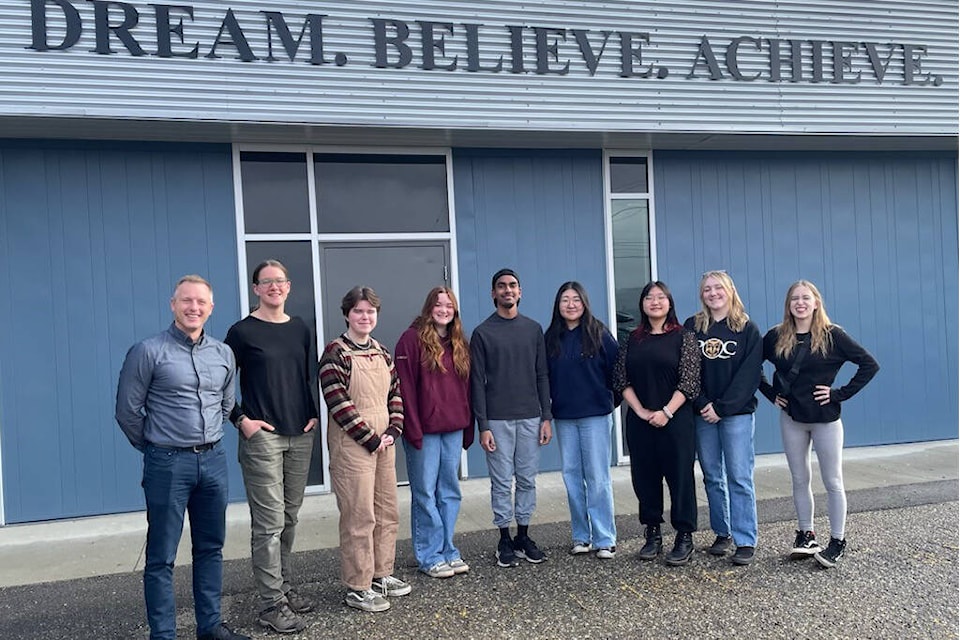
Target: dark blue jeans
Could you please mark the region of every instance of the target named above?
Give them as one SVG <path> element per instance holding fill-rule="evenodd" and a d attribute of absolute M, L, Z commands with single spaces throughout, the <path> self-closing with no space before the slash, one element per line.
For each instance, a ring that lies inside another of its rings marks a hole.
<path fill-rule="evenodd" d="M 198 453 L 147 445 L 144 455 L 143 487 L 146 499 L 148 526 L 144 580 L 144 592 L 151 640 L 176 640 L 176 610 L 173 581 L 174 564 L 183 526 L 185 512 L 189 513 L 192 543 L 194 604 L 198 635 L 208 632 L 221 623 L 222 549 L 225 537 L 225 513 L 228 497 L 228 481 L 226 455 L 223 446 L 219 443 L 212 448 Z"/>

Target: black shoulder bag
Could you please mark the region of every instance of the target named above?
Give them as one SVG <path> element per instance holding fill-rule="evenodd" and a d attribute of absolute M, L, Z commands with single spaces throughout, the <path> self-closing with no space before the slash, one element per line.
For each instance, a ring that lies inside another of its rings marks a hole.
<path fill-rule="evenodd" d="M 785 398 L 790 394 L 792 385 L 798 375 L 801 364 L 810 350 L 808 341 L 801 342 L 796 353 L 790 371 L 785 375 L 781 375 L 778 370 L 774 372 L 774 392 Z"/>

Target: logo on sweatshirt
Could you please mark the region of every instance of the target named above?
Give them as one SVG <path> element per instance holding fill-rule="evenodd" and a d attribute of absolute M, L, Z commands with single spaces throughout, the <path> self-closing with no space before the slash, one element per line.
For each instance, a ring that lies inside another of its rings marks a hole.
<path fill-rule="evenodd" d="M 700 340 L 699 344 L 703 357 L 710 360 L 719 359 L 728 359 L 736 355 L 738 343 L 734 340 L 723 341 L 717 338 L 710 338 L 706 340 Z"/>

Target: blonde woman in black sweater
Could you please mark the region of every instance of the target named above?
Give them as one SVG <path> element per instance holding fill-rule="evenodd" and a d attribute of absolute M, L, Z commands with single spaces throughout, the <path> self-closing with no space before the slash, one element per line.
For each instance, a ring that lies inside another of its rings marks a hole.
<path fill-rule="evenodd" d="M 770 330 L 764 338 L 764 358 L 775 364 L 774 384 L 762 380 L 759 390 L 782 411 L 780 417 L 782 439 L 792 477 L 794 502 L 798 517 L 798 528 L 791 556 L 797 558 L 813 556 L 823 567 L 834 567 L 843 556 L 846 544 L 845 535 L 846 499 L 842 475 L 843 426 L 840 417 L 840 404 L 853 396 L 871 380 L 880 367 L 869 353 L 828 318 L 820 292 L 811 282 L 800 280 L 789 287 L 785 301 L 783 322 Z M 810 455 L 811 443 L 816 449 L 823 483 L 827 491 L 828 510 L 831 533 L 829 544 L 825 550 L 816 542 L 813 524 L 814 506 L 811 485 Z M 838 370 L 848 361 L 858 366 L 857 372 L 847 384 L 833 388 Z"/>

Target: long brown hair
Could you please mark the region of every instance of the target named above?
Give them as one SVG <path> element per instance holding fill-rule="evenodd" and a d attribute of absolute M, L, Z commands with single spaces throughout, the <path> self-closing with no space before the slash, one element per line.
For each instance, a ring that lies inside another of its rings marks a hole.
<path fill-rule="evenodd" d="M 775 352 L 778 357 L 787 359 L 797 345 L 795 321 L 790 311 L 790 303 L 794 290 L 802 286 L 808 288 L 816 301 L 817 306 L 812 315 L 810 347 L 811 353 L 817 353 L 823 357 L 832 347 L 832 338 L 830 330 L 833 326 L 826 312 L 821 294 L 813 283 L 805 280 L 799 280 L 790 286 L 787 292 L 784 305 L 784 315 L 783 322 L 777 327 L 778 335 L 775 347 Z"/>
<path fill-rule="evenodd" d="M 463 333 L 458 301 L 453 291 L 446 287 L 440 286 L 434 288 L 428 293 L 420 314 L 414 321 L 413 325 L 417 332 L 422 351 L 423 362 L 432 370 L 447 373 L 443 363 L 443 345 L 434 324 L 432 313 L 440 294 L 446 294 L 452 303 L 454 311 L 453 318 L 448 325 L 447 334 L 452 343 L 454 367 L 458 375 L 462 378 L 468 378 L 470 369 L 470 354 L 469 345 Z"/>
<path fill-rule="evenodd" d="M 701 308 L 695 315 L 695 330 L 701 333 L 706 333 L 713 322 L 711 312 L 703 299 L 703 288 L 708 278 L 715 278 L 724 290 L 728 299 L 728 311 L 726 321 L 730 330 L 736 332 L 742 331 L 746 325 L 749 319 L 732 278 L 724 271 L 715 270 L 704 273 L 700 281 L 699 294 L 701 301 Z"/>

